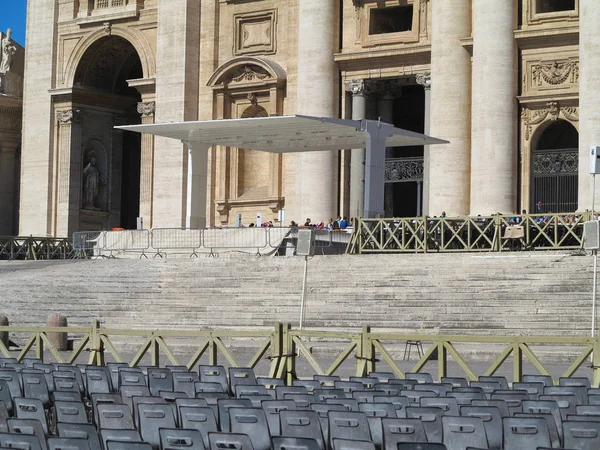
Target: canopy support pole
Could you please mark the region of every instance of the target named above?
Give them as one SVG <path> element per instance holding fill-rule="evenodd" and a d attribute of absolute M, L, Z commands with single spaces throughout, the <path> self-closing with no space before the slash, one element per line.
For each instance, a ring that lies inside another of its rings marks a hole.
<path fill-rule="evenodd" d="M 196 142 L 184 142 L 188 148 L 187 188 L 186 205 L 186 228 L 202 229 L 206 227 L 206 215 L 207 179 L 208 151 L 211 146 Z"/>
<path fill-rule="evenodd" d="M 385 178 L 385 160 L 386 140 L 389 135 L 385 130 L 384 123 L 364 120 L 361 123 L 361 130 L 368 132 L 366 143 L 364 206 L 364 218 L 377 218 L 384 217 L 385 213 L 384 200 Z"/>

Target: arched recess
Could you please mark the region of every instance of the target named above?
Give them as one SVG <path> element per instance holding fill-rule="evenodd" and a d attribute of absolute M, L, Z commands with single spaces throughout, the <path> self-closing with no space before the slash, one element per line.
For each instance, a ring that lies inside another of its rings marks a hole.
<path fill-rule="evenodd" d="M 211 215 L 218 224 L 230 224 L 236 214 L 242 214 L 242 220 L 248 222 L 249 217 L 254 218 L 258 212 L 266 219 L 276 219 L 279 211 L 284 205 L 281 179 L 283 156 L 278 154 L 271 154 L 232 148 L 216 148 L 213 153 L 214 178 L 211 182 L 211 200 L 216 209 Z M 286 80 L 286 73 L 277 63 L 263 58 L 255 57 L 238 57 L 226 62 L 213 73 L 208 82 L 213 91 L 214 111 L 213 119 L 265 117 L 283 114 Z"/>
<path fill-rule="evenodd" d="M 537 129 L 532 141 L 530 183 L 530 211 L 537 213 L 559 212 L 559 213 L 576 211 L 578 206 L 578 167 L 579 159 L 578 148 L 579 134 L 576 128 L 568 121 L 561 119 L 544 123 Z"/>
<path fill-rule="evenodd" d="M 534 152 L 541 155 L 545 149 L 550 153 L 560 150 L 557 145 L 566 151 L 559 159 L 573 157 L 568 153 L 574 151 L 569 148 L 578 148 L 578 141 L 573 142 L 573 136 L 578 133 L 579 121 L 579 110 L 576 99 L 567 101 L 551 101 L 530 103 L 522 106 L 521 115 L 521 135 L 520 142 L 521 156 L 520 160 L 521 196 L 521 208 L 533 213 L 540 209 L 544 212 L 552 211 L 557 213 L 557 208 L 561 209 L 566 208 L 564 212 L 569 212 L 572 200 L 565 199 L 559 203 L 552 204 L 552 200 L 544 199 L 534 199 L 534 170 L 537 172 L 551 169 L 544 169 L 540 166 L 533 167 L 534 159 L 539 164 L 541 156 L 534 156 Z M 567 164 L 562 166 L 561 170 L 566 170 L 571 166 Z M 537 205 L 539 201 L 543 201 L 541 208 Z M 542 183 L 541 178 L 537 183 Z M 576 204 L 573 210 L 577 210 Z M 551 147 L 544 149 L 540 147 Z"/>

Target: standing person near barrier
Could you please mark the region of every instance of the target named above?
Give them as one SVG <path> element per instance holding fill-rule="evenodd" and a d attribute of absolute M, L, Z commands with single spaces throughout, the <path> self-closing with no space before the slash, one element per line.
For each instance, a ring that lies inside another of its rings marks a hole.
<path fill-rule="evenodd" d="M 340 229 L 346 229 L 347 227 L 347 218 L 345 217 L 343 217 L 340 222 Z"/>

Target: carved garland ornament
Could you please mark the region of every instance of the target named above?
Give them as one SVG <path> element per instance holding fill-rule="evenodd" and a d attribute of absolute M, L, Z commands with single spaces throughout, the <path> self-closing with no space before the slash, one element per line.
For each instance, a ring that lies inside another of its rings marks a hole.
<path fill-rule="evenodd" d="M 234 74 L 231 79 L 234 82 L 252 81 L 257 80 L 261 81 L 269 77 L 269 73 L 264 73 L 259 67 L 247 65 L 243 67 L 241 73 Z"/>
<path fill-rule="evenodd" d="M 525 127 L 525 139 L 529 140 L 533 131 L 533 127 L 542 123 L 549 117 L 551 121 L 557 121 L 560 117 L 561 112 L 563 117 L 569 121 L 574 122 L 579 122 L 578 107 L 561 107 L 559 103 L 555 101 L 546 103 L 546 108 L 534 111 L 527 108 L 523 108 L 522 117 Z"/>
<path fill-rule="evenodd" d="M 541 86 L 545 83 L 554 86 L 562 84 L 568 81 L 572 84 L 576 84 L 579 79 L 579 63 L 574 61 L 562 62 L 553 61 L 555 62 L 533 65 L 532 68 L 532 80 L 534 85 Z"/>

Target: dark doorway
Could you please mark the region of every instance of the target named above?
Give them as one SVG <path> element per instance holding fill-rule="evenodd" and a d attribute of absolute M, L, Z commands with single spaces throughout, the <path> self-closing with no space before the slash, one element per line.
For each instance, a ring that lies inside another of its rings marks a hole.
<path fill-rule="evenodd" d="M 541 135 L 536 146 L 532 151 L 531 158 L 531 199 L 530 210 L 535 213 L 553 213 L 573 212 L 577 210 L 578 202 L 578 133 L 574 126 L 564 120 L 559 120 L 548 127 Z"/>

